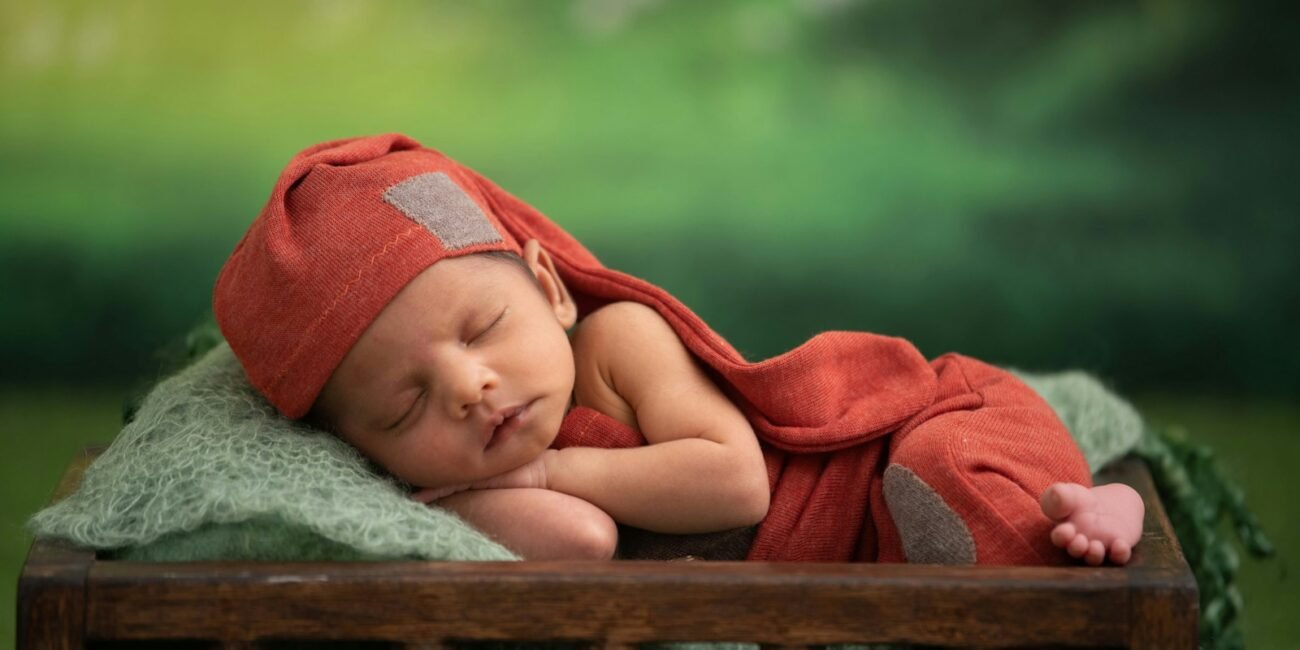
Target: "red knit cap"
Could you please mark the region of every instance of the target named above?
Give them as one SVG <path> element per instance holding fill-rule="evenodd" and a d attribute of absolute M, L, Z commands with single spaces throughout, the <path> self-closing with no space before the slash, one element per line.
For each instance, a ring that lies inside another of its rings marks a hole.
<path fill-rule="evenodd" d="M 308 148 L 294 157 L 280 177 L 269 200 L 222 269 L 214 293 L 214 310 L 219 326 L 255 388 L 284 415 L 293 419 L 305 415 L 342 358 L 389 301 L 418 274 L 440 259 L 491 250 L 521 251 L 520 245 L 501 225 L 475 174 L 442 155 L 403 135 L 392 135 L 331 141 Z"/>

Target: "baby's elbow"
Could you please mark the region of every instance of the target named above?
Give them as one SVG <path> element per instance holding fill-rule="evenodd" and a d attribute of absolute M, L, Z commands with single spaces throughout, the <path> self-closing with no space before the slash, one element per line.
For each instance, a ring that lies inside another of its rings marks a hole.
<path fill-rule="evenodd" d="M 758 524 L 766 517 L 770 506 L 770 495 L 766 477 L 760 482 L 754 482 L 742 493 L 738 510 L 743 514 L 744 522 L 741 524 L 746 526 Z"/>
<path fill-rule="evenodd" d="M 614 520 L 601 511 L 598 516 L 583 517 L 571 530 L 572 535 L 568 545 L 572 559 L 596 560 L 609 560 L 614 556 L 618 541 L 618 530 Z"/>
<path fill-rule="evenodd" d="M 737 518 L 736 526 L 749 526 L 761 522 L 767 515 L 770 504 L 770 493 L 765 467 L 760 465 L 757 472 L 752 468 L 746 468 L 733 474 L 735 478 L 732 483 L 731 496 L 731 510 Z"/>
<path fill-rule="evenodd" d="M 724 466 L 719 467 L 719 475 L 728 477 L 722 491 L 724 507 L 734 518 L 731 522 L 735 527 L 750 526 L 761 522 L 767 515 L 770 504 L 770 488 L 766 465 L 757 444 L 751 448 L 733 449 Z"/>

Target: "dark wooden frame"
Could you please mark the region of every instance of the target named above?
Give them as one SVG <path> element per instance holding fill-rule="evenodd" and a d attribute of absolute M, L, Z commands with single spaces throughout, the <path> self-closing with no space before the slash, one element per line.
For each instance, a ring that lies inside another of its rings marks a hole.
<path fill-rule="evenodd" d="M 850 642 L 907 642 L 930 645 L 999 647 L 1078 646 L 1150 648 L 1194 648 L 1197 642 L 1198 589 L 1143 463 L 1129 458 L 1097 477 L 1100 482 L 1120 481 L 1136 487 L 1149 504 L 1143 539 L 1128 567 L 1071 568 L 789 563 L 613 561 L 609 562 L 147 563 L 101 560 L 90 550 L 44 540 L 33 542 L 18 585 L 18 648 L 82 648 L 87 641 L 185 638 L 214 640 L 222 648 L 252 648 L 265 639 L 386 640 L 412 648 L 436 648 L 454 640 L 574 640 L 621 648 L 648 641 L 746 641 L 785 647 Z M 88 449 L 68 467 L 54 500 L 72 492 L 97 449 Z"/>

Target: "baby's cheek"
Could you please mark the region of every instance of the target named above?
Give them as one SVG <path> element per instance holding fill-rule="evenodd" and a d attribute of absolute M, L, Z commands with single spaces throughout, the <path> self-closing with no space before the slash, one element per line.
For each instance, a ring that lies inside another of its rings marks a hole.
<path fill-rule="evenodd" d="M 410 484 L 429 487 L 413 479 L 418 477 L 419 464 L 412 456 L 411 451 L 400 445 L 370 441 L 349 441 L 352 447 L 356 450 L 379 470 Z"/>
<path fill-rule="evenodd" d="M 434 467 L 430 467 L 428 463 L 422 461 L 420 456 L 410 453 L 394 455 L 388 458 L 386 463 L 380 463 L 388 472 L 407 483 L 423 487 L 439 487 L 433 479 L 436 472 Z"/>

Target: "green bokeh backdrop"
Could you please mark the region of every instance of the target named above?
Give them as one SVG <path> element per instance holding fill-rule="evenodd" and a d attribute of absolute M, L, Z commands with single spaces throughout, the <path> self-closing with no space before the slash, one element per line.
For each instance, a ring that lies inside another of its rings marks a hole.
<path fill-rule="evenodd" d="M 1232 404 L 1201 418 L 1221 426 L 1223 413 L 1268 403 L 1266 427 L 1293 441 L 1300 349 L 1290 338 L 1299 319 L 1295 154 L 1298 57 L 1286 15 L 1253 3 L 1159 0 L 1132 3 L 906 0 L 454 2 L 4 1 L 0 7 L 0 421 L 8 464 L 42 468 L 38 477 L 9 472 L 23 497 L 5 505 L 3 534 L 21 550 L 21 519 L 43 499 L 69 452 L 30 429 L 72 427 L 49 440 L 108 439 L 114 423 L 86 416 L 158 371 L 157 348 L 206 316 L 215 273 L 265 199 L 280 168 L 299 149 L 328 138 L 403 131 L 477 169 L 563 224 L 608 264 L 669 288 L 754 360 L 779 353 L 821 329 L 863 329 L 909 337 L 930 357 L 952 349 L 1027 369 L 1083 367 L 1132 395 L 1150 395 L 1176 419 L 1177 404 Z M 1294 523 L 1277 521 L 1279 547 L 1296 538 Z M 64 412 L 41 425 L 39 409 Z"/>

